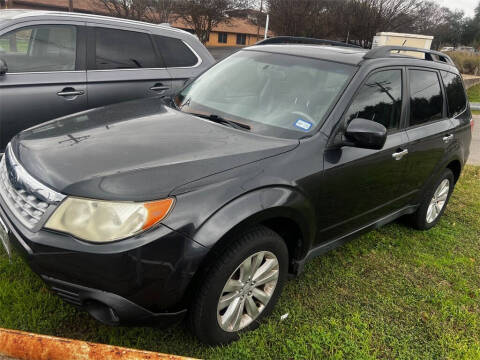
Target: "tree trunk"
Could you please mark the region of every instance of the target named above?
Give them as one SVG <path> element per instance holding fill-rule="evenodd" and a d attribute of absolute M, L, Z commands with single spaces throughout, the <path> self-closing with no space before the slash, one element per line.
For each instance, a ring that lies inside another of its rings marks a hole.
<path fill-rule="evenodd" d="M 73 4 L 73 0 L 69 0 L 69 12 L 73 12 L 74 10 Z"/>

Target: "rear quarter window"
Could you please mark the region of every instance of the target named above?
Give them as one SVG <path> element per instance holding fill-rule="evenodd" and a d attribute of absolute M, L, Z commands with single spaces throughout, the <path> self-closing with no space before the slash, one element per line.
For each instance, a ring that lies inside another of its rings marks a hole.
<path fill-rule="evenodd" d="M 454 117 L 461 113 L 466 109 L 467 101 L 463 84 L 462 80 L 459 75 L 451 73 L 446 71 L 442 71 L 441 74 L 444 85 L 447 98 L 448 106 L 448 117 Z"/>
<path fill-rule="evenodd" d="M 154 40 L 163 58 L 166 67 L 191 67 L 195 66 L 198 62 L 198 58 L 182 40 L 175 38 L 167 37 L 163 36 L 155 35 Z"/>

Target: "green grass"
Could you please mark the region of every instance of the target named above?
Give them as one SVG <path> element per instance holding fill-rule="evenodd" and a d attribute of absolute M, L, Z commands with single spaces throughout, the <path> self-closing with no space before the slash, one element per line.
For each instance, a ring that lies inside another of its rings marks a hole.
<path fill-rule="evenodd" d="M 145 327 L 128 328 L 124 327 L 113 328 L 102 325 L 53 296 L 38 278 L 17 255 L 10 264 L 4 253 L 0 253 L 0 326 L 45 334 L 211 359 L 480 359 L 480 167 L 466 167 L 443 218 L 437 227 L 427 232 L 415 231 L 397 222 L 362 236 L 342 247 L 307 264 L 306 271 L 298 278 L 289 282 L 272 316 L 256 331 L 245 335 L 237 342 L 225 347 L 208 347 L 199 343 L 180 325 L 165 330 Z M 280 322 L 280 315 L 290 313 L 286 320 Z"/>
<path fill-rule="evenodd" d="M 480 84 L 479 84 L 472 87 L 467 90 L 468 97 L 470 102 L 480 102 Z"/>

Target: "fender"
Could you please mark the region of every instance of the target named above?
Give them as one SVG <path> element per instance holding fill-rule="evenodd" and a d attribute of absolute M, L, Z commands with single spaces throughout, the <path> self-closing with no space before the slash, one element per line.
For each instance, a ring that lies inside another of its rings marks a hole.
<path fill-rule="evenodd" d="M 448 156 L 445 156 L 432 173 L 421 189 L 416 196 L 415 200 L 416 204 L 421 202 L 425 193 L 429 187 L 433 186 L 435 182 L 440 175 L 447 167 L 451 162 L 455 161 L 459 161 L 461 166 L 461 171 L 463 171 L 465 165 L 464 156 L 460 146 L 453 151 L 448 153 Z"/>
<path fill-rule="evenodd" d="M 313 244 L 315 233 L 315 213 L 314 208 L 304 195 L 297 190 L 289 187 L 269 187 L 255 190 L 242 195 L 227 204 L 221 208 L 205 221 L 192 238 L 203 246 L 211 248 L 230 231 L 239 224 L 245 225 L 252 224 L 256 224 L 270 219 L 279 218 L 287 218 L 293 220 L 299 227 L 302 234 L 301 253 L 303 257 Z"/>

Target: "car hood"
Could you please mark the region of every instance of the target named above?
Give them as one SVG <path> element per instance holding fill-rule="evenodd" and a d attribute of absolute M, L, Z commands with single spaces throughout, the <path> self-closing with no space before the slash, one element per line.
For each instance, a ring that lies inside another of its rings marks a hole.
<path fill-rule="evenodd" d="M 48 186 L 66 195 L 111 200 L 147 201 L 166 197 L 177 187 L 204 177 L 289 151 L 298 146 L 298 140 L 271 138 L 224 126 L 168 108 L 158 98 L 154 98 L 117 104 L 80 113 L 55 120 L 21 132 L 11 142 L 13 150 L 20 162 L 31 175 Z"/>

